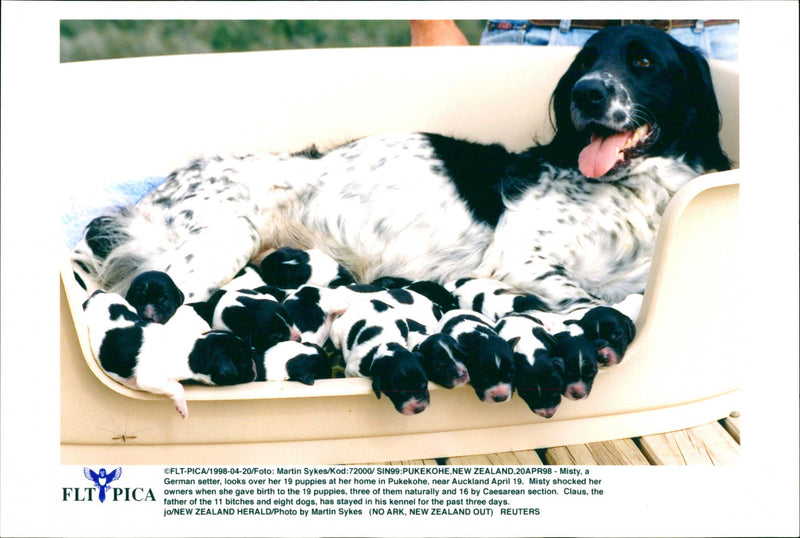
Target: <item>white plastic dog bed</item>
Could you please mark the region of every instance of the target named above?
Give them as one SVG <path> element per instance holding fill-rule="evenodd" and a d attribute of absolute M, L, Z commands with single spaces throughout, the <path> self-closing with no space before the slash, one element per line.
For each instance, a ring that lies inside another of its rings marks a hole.
<path fill-rule="evenodd" d="M 498 405 L 480 403 L 470 386 L 449 390 L 431 385 L 431 407 L 413 418 L 398 414 L 386 398 L 377 401 L 367 379 L 318 380 L 312 387 L 290 382 L 262 382 L 229 387 L 187 386 L 190 417 L 183 421 L 168 398 L 128 389 L 107 377 L 90 354 L 81 304 L 84 299 L 64 255 L 61 319 L 61 457 L 64 464 L 274 464 L 359 463 L 486 453 L 590 442 L 669 431 L 701 424 L 727 415 L 737 405 L 739 374 L 731 365 L 736 349 L 738 170 L 698 177 L 679 192 L 666 209 L 634 341 L 621 364 L 599 375 L 588 400 L 564 400 L 556 416 L 546 420 L 532 413 L 520 398 Z M 65 231 L 73 234 L 111 202 L 133 199 L 174 168 L 203 153 L 299 150 L 313 143 L 322 148 L 368 134 L 398 131 L 431 131 L 484 142 L 501 142 L 514 151 L 550 137 L 549 96 L 577 50 L 570 48 L 506 47 L 315 50 L 185 56 L 62 64 L 59 98 L 64 112 L 62 182 L 70 186 L 71 198 L 65 201 Z M 738 73 L 735 65 L 712 61 L 714 81 L 723 116 L 722 146 L 731 158 L 738 161 Z"/>

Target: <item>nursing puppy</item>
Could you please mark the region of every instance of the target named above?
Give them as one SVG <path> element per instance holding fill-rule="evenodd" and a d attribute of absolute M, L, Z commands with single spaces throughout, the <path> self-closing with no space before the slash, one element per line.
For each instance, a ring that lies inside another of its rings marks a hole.
<path fill-rule="evenodd" d="M 556 412 L 561 402 L 561 396 L 564 389 L 566 369 L 557 341 L 545 331 L 540 321 L 530 316 L 522 314 L 510 314 L 500 319 L 495 329 L 500 337 L 510 342 L 514 342 L 513 346 L 515 363 L 515 387 L 518 394 L 533 412 L 545 418 L 551 418 Z"/>
<path fill-rule="evenodd" d="M 287 311 L 274 296 L 249 290 L 230 291 L 219 290 L 207 303 L 203 310 L 206 316 L 211 311 L 210 324 L 213 329 L 230 331 L 254 347 L 256 351 L 263 352 L 279 342 L 290 340 L 300 340 L 300 334 Z"/>
<path fill-rule="evenodd" d="M 394 277 L 381 277 L 370 284 L 383 287 L 387 289 L 404 289 L 418 293 L 426 297 L 434 303 L 438 308 L 441 313 L 436 317 L 441 317 L 442 314 L 459 307 L 458 301 L 444 286 L 436 282 L 430 281 L 413 281 L 406 279 Z"/>
<path fill-rule="evenodd" d="M 167 273 L 159 271 L 147 271 L 137 276 L 132 282 L 125 296 L 126 301 L 134 308 L 143 320 L 162 324 L 167 322 L 184 301 L 184 295 Z"/>
<path fill-rule="evenodd" d="M 171 398 L 183 418 L 189 417 L 184 388 L 180 382 L 189 380 L 211 385 L 230 385 L 249 382 L 255 380 L 256 370 L 252 348 L 240 339 L 228 332 L 213 331 L 202 334 L 195 333 L 198 324 L 178 318 L 164 325 L 143 321 L 122 296 L 97 290 L 83 305 L 87 320 L 90 346 L 94 357 L 109 376 L 132 389 L 165 395 Z"/>
<path fill-rule="evenodd" d="M 469 382 L 469 374 L 464 363 L 466 352 L 450 335 L 438 333 L 429 336 L 413 350 L 420 353 L 422 366 L 429 380 L 447 388 L 453 388 Z"/>
<path fill-rule="evenodd" d="M 512 397 L 514 386 L 515 365 L 513 355 L 514 342 L 508 342 L 497 335 L 488 319 L 480 314 L 472 311 L 457 309 L 449 312 L 441 318 L 437 332 L 450 336 L 465 350 L 464 360 L 472 386 L 480 400 L 489 403 L 506 402 Z"/>
<path fill-rule="evenodd" d="M 331 360 L 321 347 L 311 343 L 303 343 L 295 341 L 284 341 L 276 344 L 264 352 L 256 361 L 257 372 L 256 381 L 280 381 L 284 380 L 297 381 L 307 385 L 313 385 L 315 380 L 331 378 L 332 374 Z"/>
<path fill-rule="evenodd" d="M 296 289 L 306 285 L 334 288 L 343 285 L 352 284 L 356 282 L 345 268 L 338 264 L 334 259 L 317 249 L 302 250 L 288 247 L 284 247 L 276 250 L 265 257 L 260 264 L 260 273 L 265 282 L 283 289 Z"/>
<path fill-rule="evenodd" d="M 372 387 L 378 399 L 383 392 L 392 402 L 397 411 L 405 415 L 417 414 L 427 409 L 429 403 L 428 380 L 421 365 L 421 355 L 408 350 L 408 326 L 402 314 L 392 306 L 376 299 L 362 301 L 349 307 L 341 317 L 333 321 L 330 336 L 331 343 L 341 351 L 346 364 L 345 375 L 349 377 L 368 377 L 372 379 Z"/>

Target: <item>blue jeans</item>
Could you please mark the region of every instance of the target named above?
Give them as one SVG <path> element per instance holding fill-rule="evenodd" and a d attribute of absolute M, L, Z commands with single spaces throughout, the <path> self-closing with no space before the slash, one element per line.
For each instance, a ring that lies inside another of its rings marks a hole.
<path fill-rule="evenodd" d="M 570 20 L 562 20 L 560 28 L 535 26 L 528 20 L 489 20 L 481 38 L 481 45 L 543 45 L 582 46 L 597 30 L 578 28 L 570 28 Z M 669 31 L 670 36 L 685 45 L 698 48 L 708 58 L 733 61 L 738 61 L 738 23 L 705 26 L 699 21 L 694 28 L 677 28 Z"/>

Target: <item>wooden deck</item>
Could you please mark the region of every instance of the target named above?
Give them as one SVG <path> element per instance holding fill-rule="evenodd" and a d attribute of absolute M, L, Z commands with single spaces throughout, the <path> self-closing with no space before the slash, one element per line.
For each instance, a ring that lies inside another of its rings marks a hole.
<path fill-rule="evenodd" d="M 723 465 L 736 462 L 740 454 L 739 412 L 735 412 L 724 419 L 692 428 L 667 433 L 580 445 L 561 446 L 534 450 L 526 450 L 502 453 L 418 460 L 382 462 L 378 465 L 699 465 Z"/>

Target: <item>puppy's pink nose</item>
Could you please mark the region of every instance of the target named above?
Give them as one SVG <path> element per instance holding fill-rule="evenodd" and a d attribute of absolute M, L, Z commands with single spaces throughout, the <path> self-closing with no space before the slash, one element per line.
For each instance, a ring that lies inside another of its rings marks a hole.
<path fill-rule="evenodd" d="M 566 388 L 565 394 L 568 398 L 575 399 L 580 399 L 584 398 L 588 395 L 588 391 L 583 383 L 573 383 Z"/>
<path fill-rule="evenodd" d="M 544 418 L 550 418 L 555 415 L 556 411 L 557 411 L 557 407 L 553 407 L 555 408 L 542 409 L 538 409 L 534 411 L 536 414 L 541 416 Z"/>
<path fill-rule="evenodd" d="M 301 334 L 298 329 L 294 328 L 292 328 L 290 334 L 290 340 L 300 342 L 301 340 Z"/>
<path fill-rule="evenodd" d="M 598 350 L 597 354 L 598 356 L 598 365 L 602 367 L 612 366 L 617 364 L 622 361 L 620 356 L 610 347 L 606 346 Z"/>
<path fill-rule="evenodd" d="M 512 391 L 510 386 L 506 384 L 501 384 L 503 385 L 498 385 L 489 389 L 486 394 L 484 400 L 489 403 L 496 402 L 494 403 L 504 402 L 510 399 Z"/>

